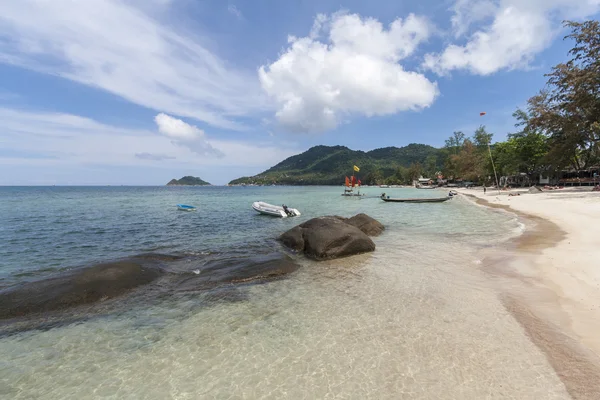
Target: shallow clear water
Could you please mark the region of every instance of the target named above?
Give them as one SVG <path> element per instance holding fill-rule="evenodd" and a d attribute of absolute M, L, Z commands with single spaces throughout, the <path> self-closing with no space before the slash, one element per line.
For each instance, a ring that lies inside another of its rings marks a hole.
<path fill-rule="evenodd" d="M 366 198 L 343 198 L 341 187 L 293 187 L 117 188 L 0 188 L 0 277 L 5 287 L 22 280 L 38 278 L 64 268 L 150 251 L 169 253 L 224 252 L 252 253 L 259 245 L 272 245 L 272 238 L 304 220 L 326 214 L 350 216 L 362 211 L 386 224 L 386 232 L 375 240 L 378 249 L 372 254 L 320 263 L 302 261 L 303 267 L 283 280 L 243 287 L 245 295 L 239 301 L 204 303 L 201 294 L 191 297 L 167 297 L 150 304 L 134 304 L 127 309 L 44 331 L 28 331 L 0 339 L 0 395 L 9 398 L 252 398 L 379 398 L 468 399 L 497 398 L 569 398 L 547 361 L 503 308 L 477 266 L 479 250 L 519 233 L 520 225 L 511 215 L 476 207 L 460 197 L 441 204 L 387 204 L 376 198 L 383 190 L 365 187 Z M 276 219 L 257 215 L 249 206 L 256 199 L 300 209 L 301 218 Z M 446 192 L 385 188 L 386 193 L 393 197 L 440 196 Z M 200 210 L 192 214 L 176 211 L 175 203 L 195 204 Z"/>

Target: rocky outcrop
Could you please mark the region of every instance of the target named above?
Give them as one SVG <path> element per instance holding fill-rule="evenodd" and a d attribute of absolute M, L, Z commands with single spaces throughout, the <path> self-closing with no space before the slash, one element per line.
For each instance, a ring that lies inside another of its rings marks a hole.
<path fill-rule="evenodd" d="M 200 291 L 214 288 L 226 284 L 233 284 L 263 281 L 267 281 L 280 278 L 298 269 L 299 265 L 294 262 L 289 256 L 276 252 L 266 254 L 260 254 L 249 257 L 229 257 L 210 260 L 199 269 L 191 273 L 182 274 L 175 278 L 174 289 L 179 292 L 192 291 Z"/>
<path fill-rule="evenodd" d="M 349 218 L 345 218 L 339 217 L 345 222 L 358 228 L 364 233 L 369 236 L 378 236 L 384 231 L 385 227 L 380 222 L 369 216 L 363 213 L 361 213 Z"/>
<path fill-rule="evenodd" d="M 292 250 L 304 253 L 307 257 L 317 260 L 323 260 L 339 258 L 374 251 L 375 245 L 367 234 L 375 235 L 380 234 L 384 228 L 380 223 L 364 214 L 360 214 L 348 219 L 336 216 L 326 216 L 311 219 L 287 231 L 279 237 L 279 241 Z"/>
<path fill-rule="evenodd" d="M 279 252 L 270 253 L 238 256 L 220 254 L 197 257 L 157 254 L 142 254 L 118 261 L 84 267 L 36 281 L 22 284 L 0 291 L 0 320 L 25 317 L 36 319 L 40 322 L 46 321 L 49 317 L 54 316 L 59 320 L 77 314 L 78 318 L 94 312 L 95 303 L 107 304 L 109 299 L 114 299 L 112 307 L 116 307 L 120 303 L 127 304 L 125 297 L 137 296 L 141 299 L 148 300 L 156 296 L 161 296 L 194 292 L 205 292 L 223 287 L 230 288 L 252 282 L 258 283 L 282 278 L 300 267 L 286 254 Z M 86 305 L 85 309 L 76 307 Z"/>
<path fill-rule="evenodd" d="M 77 269 L 55 277 L 27 283 L 0 292 L 0 319 L 22 316 L 33 313 L 41 313 L 64 309 L 115 297 L 137 287 L 150 283 L 162 275 L 163 271 L 157 265 L 165 257 L 170 259 L 172 256 L 150 255 L 142 255 L 138 257 L 115 262 L 98 264 L 90 267 Z"/>

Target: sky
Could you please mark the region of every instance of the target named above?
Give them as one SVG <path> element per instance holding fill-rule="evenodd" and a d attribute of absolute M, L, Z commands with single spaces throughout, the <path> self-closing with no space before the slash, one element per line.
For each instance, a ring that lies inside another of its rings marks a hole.
<path fill-rule="evenodd" d="M 257 174 L 290 156 L 316 145 L 345 145 L 357 151 L 423 142 L 440 148 L 453 131 L 461 130 L 470 136 L 481 123 L 500 141 L 515 128 L 512 113 L 545 85 L 545 74 L 553 65 L 566 60 L 571 43 L 565 40 L 561 20 L 598 19 L 600 0 L 334 0 L 85 0 L 21 0 L 3 2 L 0 20 L 0 185 L 160 185 L 185 175 L 197 176 L 214 184 L 224 184 L 237 177 Z"/>

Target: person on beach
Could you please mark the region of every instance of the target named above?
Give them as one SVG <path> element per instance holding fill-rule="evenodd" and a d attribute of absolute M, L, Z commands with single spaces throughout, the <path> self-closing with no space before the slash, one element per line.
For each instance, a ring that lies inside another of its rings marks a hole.
<path fill-rule="evenodd" d="M 484 184 L 483 189 L 485 195 L 486 192 L 486 187 Z"/>

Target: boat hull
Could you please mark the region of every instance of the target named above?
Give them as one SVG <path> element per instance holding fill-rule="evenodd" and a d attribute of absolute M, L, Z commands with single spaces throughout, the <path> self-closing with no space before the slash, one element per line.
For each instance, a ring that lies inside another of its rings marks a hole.
<path fill-rule="evenodd" d="M 177 206 L 178 210 L 183 211 L 195 211 L 197 210 L 196 207 L 187 205 L 183 205 L 179 204 Z"/>
<path fill-rule="evenodd" d="M 283 208 L 283 207 L 270 204 L 262 202 L 255 202 L 252 204 L 252 208 L 259 213 L 263 215 L 267 215 L 280 218 L 285 218 L 289 216 L 298 216 L 302 214 L 296 209 L 292 208 L 288 208 L 288 210 L 292 215 L 288 215 Z"/>
<path fill-rule="evenodd" d="M 452 197 L 448 196 L 450 197 L 438 198 L 425 198 L 421 199 L 415 198 L 409 198 L 405 199 L 397 198 L 387 198 L 381 197 L 382 200 L 386 202 L 412 203 L 438 203 L 447 201 L 451 199 Z"/>

